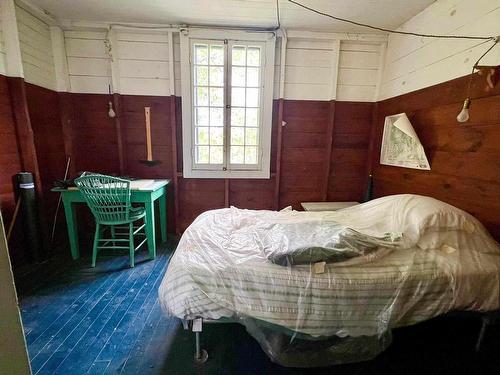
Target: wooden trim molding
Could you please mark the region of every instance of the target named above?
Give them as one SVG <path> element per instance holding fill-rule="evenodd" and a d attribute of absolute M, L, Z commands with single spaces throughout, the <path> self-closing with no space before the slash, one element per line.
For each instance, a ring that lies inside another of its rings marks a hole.
<path fill-rule="evenodd" d="M 274 192 L 274 198 L 275 208 L 277 211 L 280 207 L 280 189 L 281 167 L 282 149 L 283 127 L 284 99 L 280 98 L 278 101 L 277 125 L 276 159 L 275 181 Z"/>
<path fill-rule="evenodd" d="M 331 159 L 333 144 L 333 135 L 335 123 L 335 102 L 333 99 L 330 103 L 329 114 L 329 118 L 327 127 L 326 144 L 327 149 L 325 153 L 326 157 L 325 164 L 324 181 L 321 190 L 322 200 L 325 201 L 327 200 L 328 192 L 329 181 L 331 172 Z"/>
<path fill-rule="evenodd" d="M 121 125 L 122 113 L 121 96 L 115 93 L 113 96 L 112 101 L 114 109 L 116 115 L 114 119 L 115 123 L 117 140 L 118 148 L 117 146 L 120 172 L 121 175 L 125 175 L 127 168 L 126 164 L 126 160 L 124 156 L 126 153 L 126 144 L 123 140 L 122 123 Z"/>
<path fill-rule="evenodd" d="M 31 125 L 26 96 L 25 82 L 23 78 L 15 77 L 7 77 L 7 80 L 13 113 L 16 126 L 16 135 L 20 152 L 21 162 L 22 167 L 25 171 L 33 173 L 37 189 L 39 196 L 43 198 L 43 192 L 36 153 L 36 148 L 34 140 L 34 134 Z"/>

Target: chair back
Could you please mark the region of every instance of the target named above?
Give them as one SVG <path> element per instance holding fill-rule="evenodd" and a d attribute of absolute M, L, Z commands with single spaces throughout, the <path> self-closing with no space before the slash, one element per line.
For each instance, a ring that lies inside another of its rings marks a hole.
<path fill-rule="evenodd" d="M 124 222 L 128 222 L 131 209 L 130 195 L 131 197 L 130 181 L 112 176 L 85 172 L 82 176 L 74 180 L 76 185 L 80 191 L 88 205 L 98 224 L 110 224 Z"/>

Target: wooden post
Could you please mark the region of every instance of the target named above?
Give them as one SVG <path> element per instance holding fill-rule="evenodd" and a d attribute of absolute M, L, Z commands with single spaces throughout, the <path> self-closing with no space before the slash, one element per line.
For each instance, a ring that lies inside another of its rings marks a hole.
<path fill-rule="evenodd" d="M 174 193 L 174 209 L 175 233 L 179 233 L 179 207 L 178 184 L 177 138 L 177 99 L 175 95 L 175 76 L 174 57 L 173 34 L 170 30 L 167 35 L 168 39 L 169 73 L 170 111 L 171 140 L 172 148 L 172 177 Z"/>
<path fill-rule="evenodd" d="M 230 203 L 230 199 L 229 195 L 230 191 L 230 179 L 225 178 L 225 186 L 224 190 L 225 194 L 225 207 L 228 208 Z"/>
<path fill-rule="evenodd" d="M 328 190 L 329 182 L 331 171 L 331 158 L 333 146 L 333 134 L 335 123 L 335 100 L 330 101 L 329 114 L 329 118 L 327 128 L 327 134 L 326 138 L 327 144 L 327 148 L 325 154 L 326 161 L 325 166 L 324 179 L 321 194 L 322 200 L 326 202 L 328 195 Z"/>
<path fill-rule="evenodd" d="M 73 149 L 73 130 L 74 117 L 72 100 L 71 93 L 61 92 L 59 95 L 60 108 L 61 124 L 62 128 L 64 145 L 66 158 L 71 157 L 72 161 L 70 165 L 69 174 L 70 177 L 76 177 L 76 168 L 75 157 Z"/>
<path fill-rule="evenodd" d="M 20 152 L 22 168 L 26 171 L 33 173 L 39 197 L 43 199 L 43 194 L 42 185 L 40 177 L 33 131 L 31 125 L 26 96 L 25 83 L 23 78 L 15 77 L 7 77 L 7 79 L 11 101 L 16 127 L 16 135 Z"/>
<path fill-rule="evenodd" d="M 170 95 L 170 119 L 171 131 L 172 153 L 172 175 L 174 194 L 174 209 L 175 231 L 177 233 L 179 233 L 179 200 L 178 191 L 177 150 L 177 135 L 176 131 L 177 125 L 177 113 L 176 115 L 177 107 L 176 103 L 177 101 L 175 95 Z"/>
<path fill-rule="evenodd" d="M 115 121 L 115 125 L 117 138 L 118 154 L 120 173 L 122 176 L 126 174 L 127 169 L 125 157 L 126 153 L 126 146 L 123 140 L 123 136 L 121 120 L 122 110 L 121 102 L 121 98 L 120 94 L 114 93 L 113 96 L 113 102 L 114 110 L 116 115 L 114 119 Z"/>
<path fill-rule="evenodd" d="M 275 208 L 277 211 L 280 207 L 280 188 L 281 166 L 282 142 L 283 123 L 284 105 L 284 99 L 278 99 L 277 130 L 277 140 L 276 145 L 277 149 L 276 156 L 276 170 L 275 181 L 274 196 Z"/>

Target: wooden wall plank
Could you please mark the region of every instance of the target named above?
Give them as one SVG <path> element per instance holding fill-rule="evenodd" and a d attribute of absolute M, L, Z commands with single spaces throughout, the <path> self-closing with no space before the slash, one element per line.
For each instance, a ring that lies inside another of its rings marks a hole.
<path fill-rule="evenodd" d="M 481 77 L 475 76 L 471 90 L 472 104 L 470 109 L 471 117 L 469 122 L 461 124 L 456 121 L 456 115 L 461 108 L 461 104 L 468 82 L 468 77 L 463 77 L 424 89 L 380 102 L 374 125 L 376 129 L 373 139 L 373 148 L 371 158 L 375 197 L 399 193 L 412 193 L 432 196 L 470 212 L 486 225 L 496 239 L 500 239 L 500 207 L 498 201 L 500 194 L 500 162 L 498 156 L 500 152 L 500 129 L 499 125 L 500 85 L 488 93 L 484 91 L 485 81 Z M 425 149 L 431 166 L 431 171 L 423 171 L 379 165 L 379 157 L 384 116 L 406 111 Z"/>
<path fill-rule="evenodd" d="M 0 205 L 5 225 L 9 226 L 15 204 L 14 192 L 14 188 L 12 180 L 13 176 L 22 169 L 21 159 L 19 152 L 16 136 L 15 123 L 11 100 L 9 93 L 7 78 L 0 74 L 0 159 L 2 159 L 0 171 Z"/>

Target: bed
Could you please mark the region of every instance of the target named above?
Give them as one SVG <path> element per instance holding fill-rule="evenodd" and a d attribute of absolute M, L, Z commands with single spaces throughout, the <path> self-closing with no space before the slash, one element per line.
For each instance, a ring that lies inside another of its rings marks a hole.
<path fill-rule="evenodd" d="M 317 366 L 371 359 L 390 344 L 390 332 L 392 328 L 414 324 L 454 310 L 492 311 L 500 308 L 500 247 L 475 218 L 461 210 L 432 198 L 413 195 L 397 195 L 382 198 L 334 212 L 266 211 L 242 210 L 233 207 L 205 212 L 196 219 L 183 235 L 159 289 L 159 298 L 165 312 L 186 321 L 202 318 L 211 321 L 233 320 L 244 324 L 273 361 L 288 366 Z M 298 242 L 311 243 L 321 237 L 337 239 L 338 232 L 330 228 L 350 228 L 370 238 L 380 239 L 389 234 L 397 239 L 392 246 L 378 243 L 375 251 L 335 262 L 305 262 L 299 264 L 278 264 L 270 261 L 269 251 L 286 251 Z M 304 343 L 312 344 L 305 349 Z"/>

